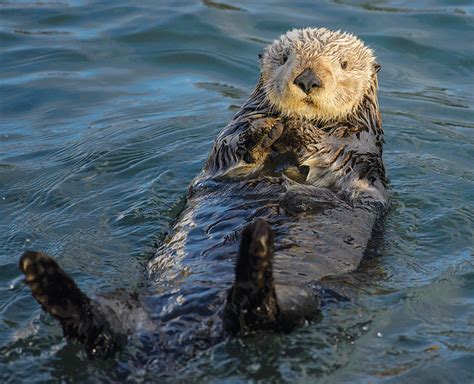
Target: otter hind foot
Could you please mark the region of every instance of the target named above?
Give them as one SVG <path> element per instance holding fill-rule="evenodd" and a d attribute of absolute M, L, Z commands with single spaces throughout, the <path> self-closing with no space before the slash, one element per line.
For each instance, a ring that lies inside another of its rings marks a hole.
<path fill-rule="evenodd" d="M 99 305 L 93 301 L 82 292 L 71 278 L 61 268 L 52 257 L 39 252 L 27 251 L 20 257 L 19 268 L 24 273 L 26 284 L 30 286 L 33 296 L 39 303 L 44 311 L 51 315 L 59 321 L 62 327 L 64 335 L 69 338 L 74 339 L 84 344 L 89 355 L 104 358 L 111 356 L 124 343 L 124 335 L 114 332 L 109 322 L 106 318 Z"/>
<path fill-rule="evenodd" d="M 34 298 L 38 301 L 45 311 L 59 320 L 72 319 L 81 315 L 83 307 L 89 305 L 89 299 L 80 290 L 73 281 L 59 266 L 51 257 L 45 254 L 37 252 L 28 251 L 23 254 L 20 260 L 20 269 L 25 275 L 25 281 L 30 287 Z"/>
<path fill-rule="evenodd" d="M 276 298 L 273 277 L 273 248 L 274 234 L 267 222 L 261 218 L 246 226 L 242 232 L 239 254 L 235 266 L 235 281 L 228 294 L 224 312 L 224 328 L 232 334 L 245 334 L 251 331 L 261 329 L 275 329 L 279 311 Z"/>
<path fill-rule="evenodd" d="M 258 219 L 252 223 L 246 226 L 242 232 L 239 252 L 235 267 L 235 281 L 228 293 L 224 311 L 224 328 L 232 334 L 245 335 L 257 330 L 270 330 L 288 333 L 296 327 L 320 317 L 320 297 L 312 291 L 303 287 L 278 284 L 275 284 L 273 274 L 273 254 L 274 234 L 268 223 L 262 219 Z"/>

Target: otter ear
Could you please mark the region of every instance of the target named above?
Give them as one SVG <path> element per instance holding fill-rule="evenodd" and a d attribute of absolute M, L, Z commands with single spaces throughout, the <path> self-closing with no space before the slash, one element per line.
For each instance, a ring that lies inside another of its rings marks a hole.
<path fill-rule="evenodd" d="M 381 67 L 382 66 L 377 63 L 374 64 L 374 69 L 375 73 L 378 73 L 380 71 Z"/>

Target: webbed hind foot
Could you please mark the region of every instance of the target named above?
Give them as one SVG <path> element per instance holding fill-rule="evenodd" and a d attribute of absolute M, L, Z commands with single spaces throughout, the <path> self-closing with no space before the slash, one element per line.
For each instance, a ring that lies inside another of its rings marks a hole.
<path fill-rule="evenodd" d="M 235 281 L 228 294 L 224 312 L 224 328 L 233 334 L 245 334 L 252 330 L 265 329 L 274 329 L 279 313 L 277 304 L 273 279 L 273 246 L 274 234 L 267 222 L 261 218 L 246 226 L 242 232 L 239 254 L 235 267 Z"/>
<path fill-rule="evenodd" d="M 105 358 L 114 354 L 118 347 L 124 343 L 124 335 L 113 331 L 109 321 L 101 310 L 100 306 L 84 294 L 73 281 L 50 256 L 39 252 L 27 251 L 22 256 L 19 263 L 20 270 L 25 274 L 25 282 L 30 286 L 33 296 L 39 303 L 44 311 L 51 315 L 59 321 L 62 327 L 64 335 L 69 338 L 74 339 L 84 344 L 89 355 Z"/>
<path fill-rule="evenodd" d="M 273 254 L 274 234 L 268 223 L 262 219 L 257 219 L 256 221 L 246 226 L 242 232 L 239 254 L 235 266 L 235 281 L 228 293 L 223 315 L 224 328 L 232 334 L 244 335 L 257 330 L 272 330 L 280 332 L 289 332 L 296 327 L 313 320 L 320 316 L 320 297 L 308 289 L 298 286 L 275 284 L 273 274 Z"/>

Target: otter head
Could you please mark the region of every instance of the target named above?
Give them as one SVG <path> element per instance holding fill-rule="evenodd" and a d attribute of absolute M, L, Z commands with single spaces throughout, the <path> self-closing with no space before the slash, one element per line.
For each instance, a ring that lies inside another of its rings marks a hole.
<path fill-rule="evenodd" d="M 364 45 L 359 39 L 350 34 L 330 31 L 324 28 L 304 28 L 290 31 L 268 46 L 261 57 L 261 77 L 265 96 L 273 108 L 277 109 L 284 116 L 313 120 L 327 121 L 344 119 L 356 110 L 370 89 L 376 89 L 376 74 L 380 66 L 376 63 L 372 50 Z"/>

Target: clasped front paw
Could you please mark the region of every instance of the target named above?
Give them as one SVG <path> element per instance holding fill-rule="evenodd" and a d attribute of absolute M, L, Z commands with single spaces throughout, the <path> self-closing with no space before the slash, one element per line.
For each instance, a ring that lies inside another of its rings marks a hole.
<path fill-rule="evenodd" d="M 271 147 L 282 135 L 284 128 L 283 124 L 279 120 L 272 118 L 261 118 L 263 119 L 258 119 L 251 122 L 250 127 L 247 133 L 248 136 L 246 145 L 247 149 L 243 156 L 243 160 L 248 163 L 255 163 L 262 162 L 270 152 Z"/>

